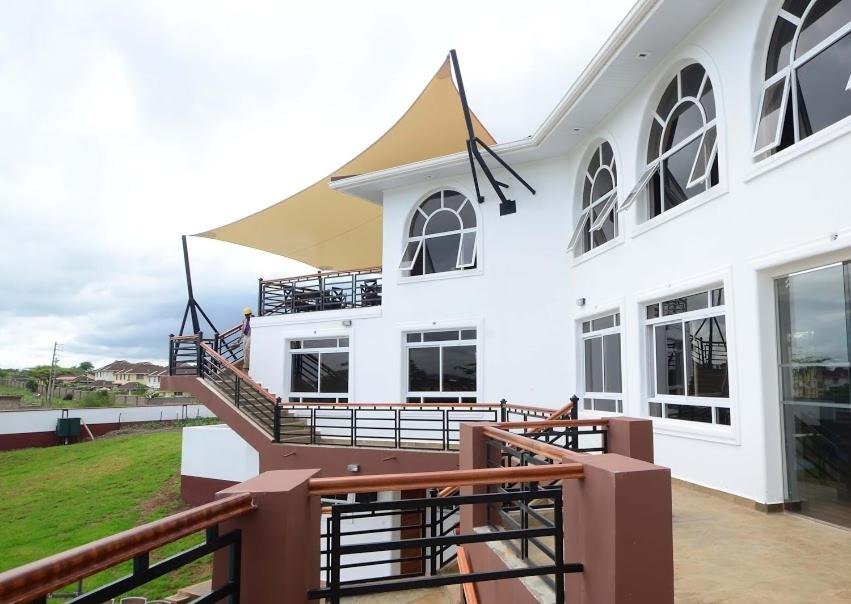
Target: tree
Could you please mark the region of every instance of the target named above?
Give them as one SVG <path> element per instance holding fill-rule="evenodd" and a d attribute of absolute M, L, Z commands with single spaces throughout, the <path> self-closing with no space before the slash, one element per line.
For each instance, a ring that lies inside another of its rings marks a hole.
<path fill-rule="evenodd" d="M 89 372 L 93 369 L 94 369 L 94 365 L 90 362 L 89 361 L 85 361 L 80 363 L 78 367 L 80 371 L 84 373 Z"/>

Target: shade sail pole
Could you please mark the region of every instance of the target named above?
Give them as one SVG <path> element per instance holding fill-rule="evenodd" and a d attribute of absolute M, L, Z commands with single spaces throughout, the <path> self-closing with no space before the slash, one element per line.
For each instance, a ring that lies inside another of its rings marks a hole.
<path fill-rule="evenodd" d="M 193 334 L 197 334 L 201 333 L 201 328 L 198 316 L 199 311 L 214 333 L 218 333 L 217 329 L 201 307 L 197 302 L 194 295 L 188 251 L 187 239 L 185 235 L 181 235 L 183 256 L 188 299 L 186 310 L 184 314 L 179 335 L 184 335 L 186 320 L 188 315 L 191 321 Z"/>
<path fill-rule="evenodd" d="M 480 191 L 476 167 L 477 163 L 500 200 L 500 215 L 512 214 L 516 212 L 516 200 L 507 199 L 502 190 L 510 188 L 508 184 L 497 180 L 481 154 L 480 146 L 491 156 L 531 193 L 535 195 L 536 191 L 506 162 L 488 145 L 481 138 L 476 135 L 467 99 L 456 51 L 453 49 L 449 52 L 461 102 L 468 137 L 466 146 L 478 203 L 484 203 L 484 198 Z"/>

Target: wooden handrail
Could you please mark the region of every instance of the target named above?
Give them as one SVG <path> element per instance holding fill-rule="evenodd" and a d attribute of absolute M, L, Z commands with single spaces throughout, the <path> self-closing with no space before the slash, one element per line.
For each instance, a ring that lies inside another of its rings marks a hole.
<path fill-rule="evenodd" d="M 453 495 L 459 491 L 459 487 L 455 486 L 447 486 L 439 491 L 436 498 L 445 498 Z"/>
<path fill-rule="evenodd" d="M 532 433 L 545 429 L 553 427 L 571 427 L 594 426 L 608 426 L 609 422 L 608 418 L 596 418 L 592 419 L 562 420 L 545 420 L 533 422 L 503 422 L 491 425 L 501 429 L 506 429 L 529 428 L 529 432 Z"/>
<path fill-rule="evenodd" d="M 320 272 L 290 277 L 261 280 L 261 284 L 279 283 L 283 283 L 291 281 L 332 277 L 351 274 L 382 273 L 383 267 L 367 267 L 369 268 L 354 269 L 338 271 Z"/>
<path fill-rule="evenodd" d="M 549 444 L 544 443 L 519 435 L 514 434 L 493 426 L 484 426 L 482 429 L 485 436 L 495 440 L 505 442 L 518 448 L 526 450 L 561 463 L 570 456 L 566 450 Z"/>
<path fill-rule="evenodd" d="M 583 466 L 580 462 L 559 464 L 517 467 L 507 467 L 437 472 L 317 478 L 309 479 L 309 495 L 319 496 L 337 493 L 351 493 L 404 490 L 496 484 L 511 482 L 540 482 L 583 477 Z"/>
<path fill-rule="evenodd" d="M 282 407 L 296 409 L 300 407 L 305 408 L 315 407 L 338 408 L 342 409 L 351 408 L 371 407 L 388 408 L 392 407 L 413 408 L 439 408 L 450 407 L 470 409 L 493 410 L 502 408 L 500 404 L 496 403 L 414 403 L 388 402 L 351 402 L 347 403 L 327 402 L 303 402 L 299 403 L 285 402 L 281 402 Z M 543 412 L 551 410 L 544 408 L 528 406 L 515 405 L 508 407 L 513 410 Z"/>
<path fill-rule="evenodd" d="M 55 590 L 177 540 L 253 510 L 252 498 L 249 493 L 233 495 L 138 527 L 130 529 L 19 567 L 0 574 L 0 601 L 9 604 L 30 602 Z"/>
<path fill-rule="evenodd" d="M 216 360 L 238 375 L 242 382 L 250 386 L 272 403 L 277 406 L 279 403 L 276 397 L 275 397 L 256 382 L 247 374 L 226 359 L 207 344 L 202 342 L 200 346 L 216 358 Z"/>
<path fill-rule="evenodd" d="M 472 566 L 467 553 L 463 546 L 458 546 L 457 551 L 457 558 L 460 575 L 470 575 L 473 571 Z M 475 583 L 470 582 L 461 584 L 464 596 L 465 604 L 479 604 L 479 600 L 476 592 Z"/>
<path fill-rule="evenodd" d="M 190 334 L 192 335 L 178 336 L 171 336 L 170 339 L 174 341 L 180 341 L 197 340 L 199 339 L 197 334 Z"/>

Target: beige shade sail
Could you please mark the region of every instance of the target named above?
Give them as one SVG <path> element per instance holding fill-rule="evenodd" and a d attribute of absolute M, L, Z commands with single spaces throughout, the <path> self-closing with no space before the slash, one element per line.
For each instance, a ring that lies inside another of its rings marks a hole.
<path fill-rule="evenodd" d="M 430 82 L 403 116 L 382 136 L 364 151 L 333 173 L 296 194 L 254 214 L 218 228 L 201 233 L 196 236 L 226 241 L 288 257 L 322 269 L 342 270 L 380 266 L 382 262 L 382 207 L 328 187 L 331 180 L 385 169 L 455 153 L 466 150 L 466 129 L 459 95 L 452 78 L 448 57 Z M 472 118 L 475 134 L 487 144 L 495 144 L 494 139 L 473 114 Z"/>

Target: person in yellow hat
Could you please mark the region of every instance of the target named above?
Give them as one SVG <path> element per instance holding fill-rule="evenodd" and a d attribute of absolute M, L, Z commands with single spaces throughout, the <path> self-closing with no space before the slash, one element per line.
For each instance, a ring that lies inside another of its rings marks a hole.
<path fill-rule="evenodd" d="M 242 341 L 244 354 L 243 365 L 242 364 L 243 370 L 247 372 L 249 369 L 251 336 L 251 330 L 250 319 L 252 315 L 252 311 L 250 307 L 246 307 L 243 312 L 244 317 L 242 325 Z"/>

